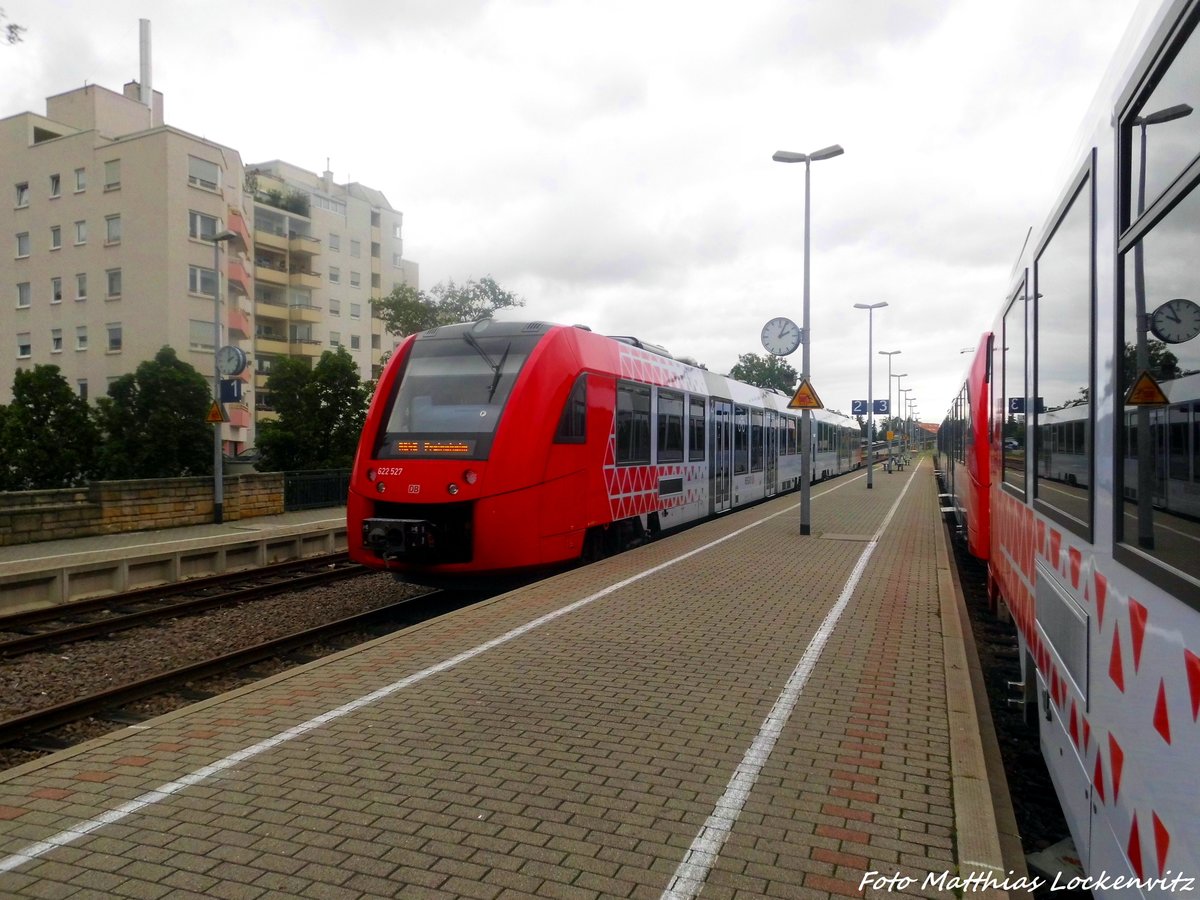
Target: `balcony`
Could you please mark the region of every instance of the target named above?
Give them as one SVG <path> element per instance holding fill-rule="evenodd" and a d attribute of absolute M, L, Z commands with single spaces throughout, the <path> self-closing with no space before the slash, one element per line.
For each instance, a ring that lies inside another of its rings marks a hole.
<path fill-rule="evenodd" d="M 251 283 L 250 276 L 240 259 L 230 257 L 227 267 L 227 278 L 230 289 L 248 297 L 251 292 Z"/>
<path fill-rule="evenodd" d="M 271 374 L 267 372 L 256 372 L 254 380 L 256 391 L 262 391 L 266 390 L 268 380 Z"/>
<path fill-rule="evenodd" d="M 290 285 L 294 287 L 310 289 L 320 289 L 322 286 L 322 278 L 319 274 L 307 271 L 296 270 L 290 273 Z"/>
<path fill-rule="evenodd" d="M 282 303 L 260 300 L 255 300 L 254 311 L 256 318 L 263 319 L 275 319 L 286 320 L 288 317 L 288 307 Z"/>
<path fill-rule="evenodd" d="M 227 321 L 230 337 L 241 339 L 247 339 L 252 333 L 252 328 L 250 324 L 249 318 L 245 312 L 240 309 L 234 307 L 229 309 Z"/>
<path fill-rule="evenodd" d="M 317 323 L 323 321 L 324 317 L 323 310 L 319 307 L 308 305 L 289 305 L 290 321 L 294 323 L 300 322 L 305 323 Z"/>
<path fill-rule="evenodd" d="M 290 344 L 290 348 L 292 356 L 298 356 L 316 359 L 322 355 L 323 349 L 322 342 L 311 338 L 293 338 Z"/>
<path fill-rule="evenodd" d="M 251 241 L 249 231 L 245 219 L 240 210 L 230 208 L 227 223 L 228 229 L 238 234 L 244 248 L 248 251 L 251 246 Z"/>
<path fill-rule="evenodd" d="M 292 232 L 289 236 L 289 249 L 292 254 L 300 254 L 311 257 L 320 253 L 321 249 L 321 240 L 310 236 Z"/>
<path fill-rule="evenodd" d="M 251 416 L 249 408 L 243 404 L 226 404 L 226 411 L 229 417 L 229 426 L 244 428 L 249 426 L 251 422 Z"/>
<path fill-rule="evenodd" d="M 282 287 L 287 287 L 289 283 L 288 273 L 275 267 L 268 263 L 259 262 L 255 268 L 255 277 L 261 282 Z"/>
<path fill-rule="evenodd" d="M 281 252 L 286 252 L 288 248 L 288 240 L 287 235 L 273 231 L 256 228 L 254 235 L 255 244 L 277 250 Z"/>
<path fill-rule="evenodd" d="M 256 353 L 265 354 L 289 355 L 289 345 L 286 339 L 281 335 L 266 335 L 255 338 L 255 349 Z"/>

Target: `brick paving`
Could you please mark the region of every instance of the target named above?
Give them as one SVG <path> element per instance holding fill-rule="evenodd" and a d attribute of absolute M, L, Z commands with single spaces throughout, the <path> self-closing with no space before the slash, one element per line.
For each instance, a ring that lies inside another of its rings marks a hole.
<path fill-rule="evenodd" d="M 731 515 L 602 563 L 556 577 L 112 736 L 0 774 L 0 859 L 136 800 L 120 818 L 0 873 L 0 897 L 37 897 L 660 897 L 825 617 L 911 473 L 878 474 L 871 492 L 860 476 L 814 487 L 812 537 L 800 538 L 795 494 Z M 918 470 L 704 880 L 704 898 L 864 896 L 858 887 L 866 871 L 913 876 L 958 870 L 938 556 L 942 534 L 934 482 L 927 462 Z M 437 672 L 426 669 L 782 510 L 765 522 Z M 412 682 L 234 763 L 219 761 L 418 672 Z M 184 786 L 173 782 L 214 763 L 223 768 Z M 918 881 L 905 893 L 944 897 Z"/>

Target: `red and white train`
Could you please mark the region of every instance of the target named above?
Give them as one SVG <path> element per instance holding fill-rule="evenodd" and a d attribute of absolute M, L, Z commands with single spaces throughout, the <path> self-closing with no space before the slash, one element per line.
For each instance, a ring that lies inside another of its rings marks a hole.
<path fill-rule="evenodd" d="M 1096 897 L 1152 897 L 1200 887 L 1200 375 L 1200 266 L 1200 110 L 1200 0 L 1156 0 L 1142 5 L 1087 118 L 1058 199 L 1027 241 L 991 330 L 984 334 L 939 437 L 949 489 L 971 552 L 988 563 L 990 588 L 1017 623 L 1026 699 L 1039 724 L 1042 751 Z"/>
<path fill-rule="evenodd" d="M 599 558 L 671 529 L 797 488 L 800 482 L 800 415 L 786 408 L 789 398 L 674 360 L 663 350 L 630 338 L 608 338 L 577 326 L 490 320 L 440 327 L 406 338 L 385 370 L 369 410 L 352 473 L 348 501 L 348 541 L 352 559 L 420 581 L 447 581 Z M 846 472 L 862 464 L 861 431 L 855 419 L 819 410 L 812 414 L 813 480 Z"/>

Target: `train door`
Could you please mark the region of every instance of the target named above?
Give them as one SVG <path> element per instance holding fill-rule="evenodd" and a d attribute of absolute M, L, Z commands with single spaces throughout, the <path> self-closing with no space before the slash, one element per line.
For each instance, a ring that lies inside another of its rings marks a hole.
<path fill-rule="evenodd" d="M 712 447 L 711 460 L 713 512 L 722 512 L 731 509 L 732 482 L 732 403 L 728 401 L 712 399 Z"/>
<path fill-rule="evenodd" d="M 765 414 L 765 489 L 767 498 L 776 495 L 777 489 L 778 453 L 779 449 L 778 436 L 779 416 L 777 412 L 768 410 Z"/>

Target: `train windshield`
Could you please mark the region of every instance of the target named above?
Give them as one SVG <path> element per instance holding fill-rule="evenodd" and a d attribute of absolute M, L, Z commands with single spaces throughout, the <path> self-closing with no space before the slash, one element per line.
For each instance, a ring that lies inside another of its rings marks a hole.
<path fill-rule="evenodd" d="M 497 424 L 519 373 L 541 334 L 473 334 L 469 331 L 459 331 L 445 336 L 423 337 L 414 343 L 389 409 L 373 455 L 378 459 L 428 457 L 487 458 Z"/>

